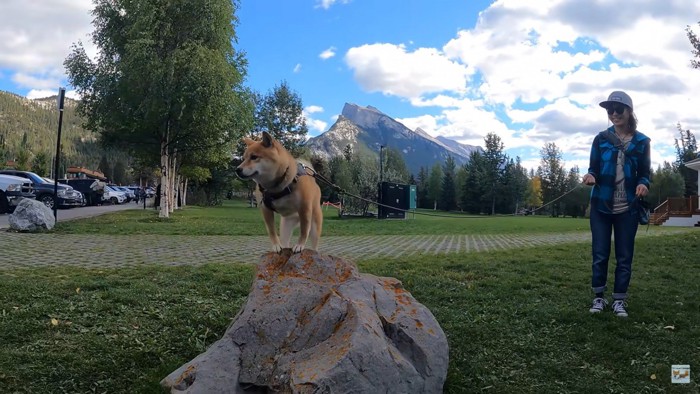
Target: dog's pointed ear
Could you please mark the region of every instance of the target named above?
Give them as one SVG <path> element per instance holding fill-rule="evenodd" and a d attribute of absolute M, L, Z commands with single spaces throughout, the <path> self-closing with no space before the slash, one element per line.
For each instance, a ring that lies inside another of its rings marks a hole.
<path fill-rule="evenodd" d="M 246 137 L 247 138 L 243 138 L 243 142 L 244 142 L 246 146 L 250 146 L 251 144 L 255 143 L 255 141 L 251 139 Z"/>
<path fill-rule="evenodd" d="M 262 145 L 267 148 L 271 147 L 273 144 L 274 139 L 273 138 L 268 132 L 264 131 L 263 130 L 262 137 Z"/>

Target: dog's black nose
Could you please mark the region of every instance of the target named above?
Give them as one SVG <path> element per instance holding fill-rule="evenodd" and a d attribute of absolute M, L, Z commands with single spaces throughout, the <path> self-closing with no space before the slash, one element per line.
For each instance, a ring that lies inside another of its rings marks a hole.
<path fill-rule="evenodd" d="M 246 178 L 243 173 L 243 169 L 242 169 L 239 167 L 237 167 L 235 171 L 235 172 L 238 177 L 242 179 L 246 179 Z"/>

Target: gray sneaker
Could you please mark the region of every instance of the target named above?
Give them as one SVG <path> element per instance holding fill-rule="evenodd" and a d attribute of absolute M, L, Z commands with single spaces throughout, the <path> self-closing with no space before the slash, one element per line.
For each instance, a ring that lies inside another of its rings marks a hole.
<path fill-rule="evenodd" d="M 628 317 L 628 314 L 626 310 L 626 303 L 622 300 L 615 300 L 612 305 L 612 309 L 615 315 L 619 317 Z"/>
<path fill-rule="evenodd" d="M 593 299 L 592 305 L 589 310 L 590 313 L 598 313 L 603 311 L 607 305 L 609 303 L 603 298 L 597 297 Z"/>

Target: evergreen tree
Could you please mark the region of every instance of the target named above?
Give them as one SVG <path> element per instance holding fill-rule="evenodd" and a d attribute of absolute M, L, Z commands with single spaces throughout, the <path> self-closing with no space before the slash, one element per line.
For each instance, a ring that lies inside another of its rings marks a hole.
<path fill-rule="evenodd" d="M 353 152 L 352 145 L 350 144 L 348 144 L 344 147 L 343 152 L 343 156 L 345 160 L 349 162 L 350 161 L 352 160 Z"/>
<path fill-rule="evenodd" d="M 331 175 L 328 161 L 326 159 L 315 153 L 311 156 L 310 163 L 316 173 L 322 176 L 326 179 L 331 180 Z M 322 197 L 322 201 L 328 201 L 331 195 L 332 191 L 332 187 L 326 183 L 321 181 L 317 181 L 321 190 Z"/>
<path fill-rule="evenodd" d="M 112 176 L 111 181 L 118 185 L 124 185 L 128 183 L 126 172 L 126 166 L 123 160 L 117 160 L 113 168 L 113 172 Z"/>
<path fill-rule="evenodd" d="M 574 190 L 562 199 L 564 207 L 563 210 L 564 214 L 575 218 L 584 216 L 588 206 L 590 190 L 587 188 L 581 187 L 581 176 L 578 166 L 575 166 L 570 169 L 566 182 L 566 190 L 569 191 Z"/>
<path fill-rule="evenodd" d="M 482 182 L 487 167 L 484 155 L 479 151 L 473 151 L 470 155 L 469 162 L 465 164 L 464 169 L 466 176 L 463 184 L 458 186 L 462 189 L 460 205 L 463 210 L 470 213 L 477 214 L 484 212 L 488 212 L 485 208 L 483 197 L 488 186 L 488 182 Z"/>
<path fill-rule="evenodd" d="M 434 210 L 438 208 L 438 201 L 440 201 L 440 197 L 442 186 L 442 182 L 443 174 L 441 166 L 439 163 L 435 163 L 432 168 L 429 176 L 427 192 L 429 203 L 429 207 Z"/>
<path fill-rule="evenodd" d="M 350 161 L 340 156 L 335 156 L 329 161 L 330 178 L 333 183 L 345 191 L 352 193 L 356 193 L 352 180 L 352 173 L 350 167 Z M 341 197 L 334 189 L 330 194 L 329 200 L 336 202 L 341 201 Z"/>
<path fill-rule="evenodd" d="M 303 112 L 303 106 L 301 96 L 290 88 L 286 81 L 282 81 L 280 85 L 276 86 L 263 97 L 257 96 L 256 103 L 255 128 L 257 132 L 267 131 L 297 158 L 303 154 L 303 142 L 305 141 L 308 130 Z"/>
<path fill-rule="evenodd" d="M 387 181 L 402 184 L 406 184 L 409 178 L 409 172 L 402 155 L 399 151 L 393 148 L 386 148 L 384 155 L 384 180 Z"/>
<path fill-rule="evenodd" d="M 697 59 L 691 60 L 691 65 L 693 68 L 700 69 L 700 40 L 696 34 L 691 30 L 689 25 L 686 30 L 690 42 L 693 47 L 692 54 Z M 700 21 L 698 24 L 700 25 Z"/>
<path fill-rule="evenodd" d="M 655 207 L 659 205 L 671 197 L 680 197 L 684 195 L 685 185 L 684 179 L 675 166 L 667 162 L 663 162 L 663 166 L 659 165 L 652 175 L 649 193 L 646 199 L 648 201 Z"/>
<path fill-rule="evenodd" d="M 98 167 L 98 171 L 102 172 L 106 178 L 107 178 L 111 181 L 113 180 L 113 176 L 112 169 L 106 156 L 104 154 L 100 160 Z"/>
<path fill-rule="evenodd" d="M 417 206 L 420 208 L 429 208 L 428 190 L 429 186 L 429 174 L 426 168 L 421 166 L 418 176 L 417 185 Z"/>
<path fill-rule="evenodd" d="M 516 157 L 516 160 L 506 158 L 505 166 L 498 184 L 495 208 L 495 213 L 512 214 L 521 209 L 524 203 L 524 197 L 528 182 L 526 170 L 521 166 L 519 157 Z"/>
<path fill-rule="evenodd" d="M 455 174 L 456 170 L 456 165 L 453 157 L 450 154 L 441 168 L 443 173 L 439 198 L 438 206 L 441 210 L 450 211 L 454 210 L 456 206 Z"/>
<path fill-rule="evenodd" d="M 680 134 L 680 138 L 675 138 L 675 143 L 677 154 L 676 166 L 685 183 L 684 195 L 688 197 L 696 195 L 698 190 L 697 186 L 698 172 L 686 167 L 684 163 L 698 158 L 698 148 L 695 136 L 690 130 L 683 130 L 680 123 L 678 123 L 677 128 Z"/>
<path fill-rule="evenodd" d="M 502 177 L 504 172 L 504 167 L 506 162 L 506 158 L 503 152 L 504 146 L 500 138 L 494 133 L 488 133 L 485 139 L 485 149 L 483 154 L 485 167 L 480 180 L 485 191 L 483 199 L 490 204 L 490 213 L 495 215 L 496 209 L 496 200 L 499 193 L 499 185 L 502 181 Z"/>
<path fill-rule="evenodd" d="M 44 151 L 40 151 L 42 152 L 37 153 L 32 161 L 31 171 L 43 177 L 48 177 L 51 173 L 51 159 L 49 154 Z"/>
<path fill-rule="evenodd" d="M 554 142 L 548 142 L 540 151 L 541 157 L 540 166 L 538 167 L 537 174 L 541 180 L 542 198 L 545 204 L 552 202 L 566 191 L 566 173 L 562 164 L 562 154 L 560 150 Z M 555 217 L 561 215 L 561 200 L 558 200 L 548 207 L 549 212 Z"/>
<path fill-rule="evenodd" d="M 455 183 L 456 199 L 457 209 L 464 211 L 465 207 L 462 205 L 463 201 L 464 185 L 467 179 L 467 172 L 464 165 L 457 168 L 455 178 Z"/>

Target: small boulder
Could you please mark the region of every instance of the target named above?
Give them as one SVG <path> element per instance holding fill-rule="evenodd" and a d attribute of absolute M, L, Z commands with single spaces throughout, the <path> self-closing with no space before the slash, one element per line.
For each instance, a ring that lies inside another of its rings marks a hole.
<path fill-rule="evenodd" d="M 163 379 L 160 383 L 174 393 L 344 393 L 351 392 L 442 393 L 448 367 L 448 345 L 445 334 L 430 311 L 414 299 L 398 280 L 359 273 L 355 264 L 336 257 L 322 255 L 308 250 L 293 255 L 286 249 L 283 254 L 269 253 L 261 258 L 248 300 L 221 339 L 204 352 Z"/>
<path fill-rule="evenodd" d="M 56 222 L 52 210 L 42 203 L 33 199 L 24 198 L 19 203 L 12 214 L 8 218 L 8 222 L 12 230 L 23 232 L 34 232 L 46 230 L 50 230 L 54 227 Z"/>

